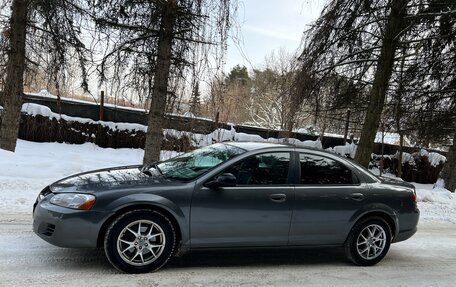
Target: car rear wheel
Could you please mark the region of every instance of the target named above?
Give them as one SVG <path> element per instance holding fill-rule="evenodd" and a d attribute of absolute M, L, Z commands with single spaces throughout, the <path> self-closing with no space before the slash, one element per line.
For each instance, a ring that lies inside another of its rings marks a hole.
<path fill-rule="evenodd" d="M 355 264 L 365 266 L 375 265 L 383 259 L 387 253 L 389 249 L 391 241 L 391 229 L 386 221 L 379 217 L 372 217 L 361 221 L 354 226 L 346 242 L 345 247 L 347 257 Z"/>
<path fill-rule="evenodd" d="M 168 218 L 161 214 L 155 211 L 145 210 L 132 210 L 120 216 L 111 224 L 106 233 L 104 242 L 105 254 L 112 265 L 119 270 L 130 273 L 141 273 L 155 271 L 162 267 L 168 260 L 172 254 L 175 246 L 175 232 L 172 224 Z"/>

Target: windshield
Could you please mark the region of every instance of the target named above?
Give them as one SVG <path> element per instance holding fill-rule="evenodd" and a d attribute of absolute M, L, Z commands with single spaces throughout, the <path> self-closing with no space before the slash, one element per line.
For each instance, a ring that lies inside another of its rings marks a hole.
<path fill-rule="evenodd" d="M 163 162 L 156 165 L 157 168 L 164 176 L 184 180 L 190 180 L 195 178 L 212 168 L 232 158 L 245 152 L 245 150 L 231 145 L 221 144 L 214 144 L 181 155 Z"/>

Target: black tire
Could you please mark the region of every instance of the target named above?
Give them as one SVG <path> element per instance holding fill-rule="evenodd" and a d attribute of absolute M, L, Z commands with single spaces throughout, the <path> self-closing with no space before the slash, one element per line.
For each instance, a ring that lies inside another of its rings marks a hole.
<path fill-rule="evenodd" d="M 155 211 L 144 209 L 138 209 L 124 213 L 112 222 L 105 235 L 104 242 L 104 247 L 105 253 L 110 263 L 118 270 L 129 273 L 143 273 L 155 271 L 161 268 L 166 263 L 173 253 L 176 243 L 176 237 L 174 227 L 168 218 L 160 213 Z M 128 228 L 134 232 L 127 231 Z"/>
<path fill-rule="evenodd" d="M 358 222 L 352 229 L 345 243 L 345 251 L 348 259 L 352 261 L 354 264 L 362 266 L 371 266 L 376 264 L 384 258 L 390 248 L 391 240 L 391 228 L 385 220 L 379 217 L 369 217 Z M 374 230 L 375 235 L 371 237 L 368 235 Z"/>

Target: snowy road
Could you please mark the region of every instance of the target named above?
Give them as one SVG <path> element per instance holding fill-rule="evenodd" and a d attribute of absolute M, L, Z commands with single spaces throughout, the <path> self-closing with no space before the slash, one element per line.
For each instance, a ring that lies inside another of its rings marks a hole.
<path fill-rule="evenodd" d="M 356 267 L 346 263 L 342 250 L 301 250 L 295 251 L 200 252 L 187 255 L 180 259 L 173 259 L 168 266 L 156 273 L 133 275 L 119 273 L 112 268 L 105 258 L 102 250 L 83 250 L 61 249 L 48 244 L 33 234 L 31 230 L 31 215 L 23 212 L 7 213 L 0 211 L 0 286 L 167 286 L 329 286 L 455 286 L 456 276 L 456 225 L 451 223 L 426 223 L 420 224 L 418 233 L 408 241 L 393 245 L 387 257 L 376 267 Z"/>

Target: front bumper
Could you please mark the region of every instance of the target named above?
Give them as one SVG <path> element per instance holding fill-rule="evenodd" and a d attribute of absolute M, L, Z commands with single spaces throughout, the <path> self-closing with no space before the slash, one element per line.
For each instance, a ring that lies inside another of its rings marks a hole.
<path fill-rule="evenodd" d="M 59 247 L 78 248 L 97 248 L 98 235 L 103 221 L 106 216 L 104 213 L 93 211 L 85 211 L 66 208 L 54 205 L 49 202 L 52 194 L 44 198 L 35 204 L 33 215 L 33 230 L 39 237 L 48 242 Z"/>

